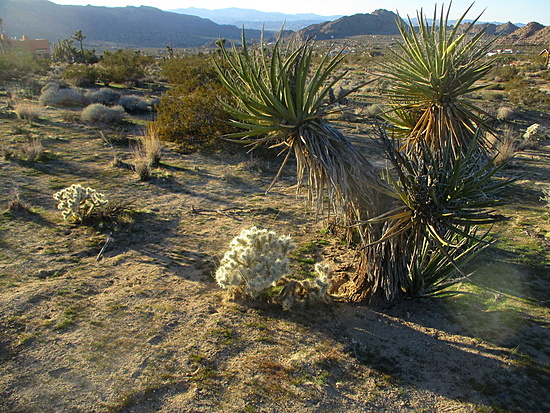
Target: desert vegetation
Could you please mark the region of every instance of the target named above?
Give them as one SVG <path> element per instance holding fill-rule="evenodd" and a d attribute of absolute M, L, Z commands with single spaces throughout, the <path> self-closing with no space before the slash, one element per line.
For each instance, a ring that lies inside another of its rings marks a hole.
<path fill-rule="evenodd" d="M 496 46 L 472 26 L 449 26 L 445 10 L 436 10 L 433 23 L 419 14 L 419 30 L 400 24 L 401 38 L 354 39 L 354 49 L 376 51 L 359 57 L 317 42 L 284 38 L 231 45 L 221 39 L 211 53 L 169 53 L 161 61 L 128 49 L 109 52 L 94 62 L 82 32 L 58 44 L 58 56 L 52 67 L 29 56 L 0 55 L 0 67 L 26 67 L 25 79 L 6 75 L 0 87 L 0 392 L 0 410 L 11 412 L 74 411 L 233 411 L 237 412 L 388 411 L 534 412 L 550 409 L 546 389 L 550 383 L 548 343 L 550 148 L 549 78 L 541 56 L 529 49 L 516 56 L 486 57 Z"/>

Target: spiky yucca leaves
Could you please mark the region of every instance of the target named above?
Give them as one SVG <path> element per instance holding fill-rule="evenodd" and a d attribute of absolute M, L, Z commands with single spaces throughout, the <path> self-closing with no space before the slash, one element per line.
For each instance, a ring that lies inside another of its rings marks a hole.
<path fill-rule="evenodd" d="M 470 31 L 480 16 L 462 30 L 461 24 L 472 6 L 470 6 L 451 29 L 448 21 L 450 6 L 445 14 L 442 8 L 438 19 L 436 7 L 431 24 L 421 10 L 418 14 L 419 28 L 414 30 L 410 18 L 408 26 L 401 18 L 397 22 L 402 38 L 398 45 L 399 50 L 392 53 L 392 57 L 381 69 L 390 85 L 387 92 L 394 110 L 388 117 L 398 135 L 404 139 L 406 149 L 415 151 L 421 141 L 436 150 L 449 144 L 456 154 L 467 151 L 473 140 L 474 136 L 479 128 L 489 128 L 484 119 L 487 114 L 482 110 L 466 100 L 465 95 L 482 88 L 476 83 L 492 69 L 486 57 L 493 43 L 486 42 L 483 30 L 474 35 Z M 484 142 L 478 142 L 483 146 Z"/>
<path fill-rule="evenodd" d="M 387 179 L 403 202 L 402 206 L 370 221 L 387 222 L 387 231 L 380 240 L 406 236 L 407 242 L 400 244 L 406 247 L 399 253 L 407 256 L 407 279 L 404 285 L 405 294 L 412 296 L 440 294 L 442 290 L 456 282 L 456 273 L 463 275 L 460 268 L 488 244 L 486 233 L 478 237 L 478 226 L 492 224 L 506 218 L 491 209 L 500 202 L 495 195 L 504 186 L 513 180 L 495 180 L 495 175 L 504 165 L 495 166 L 492 160 L 487 162 L 483 154 L 477 151 L 476 135 L 469 149 L 463 154 L 456 154 L 449 145 L 442 150 L 434 150 L 426 143 L 419 143 L 417 152 L 401 151 L 398 143 L 381 133 L 392 169 L 387 172 Z"/>
<path fill-rule="evenodd" d="M 239 102 L 239 107 L 224 105 L 236 120 L 232 122 L 244 131 L 227 136 L 255 147 L 265 144 L 281 148 L 281 153 L 287 153 L 275 178 L 274 183 L 293 152 L 297 158 L 299 184 L 307 184 L 309 198 L 319 209 L 322 205 L 326 190 L 328 192 L 329 206 L 343 221 L 344 225 L 350 225 L 359 219 L 374 216 L 382 211 L 379 199 L 379 191 L 390 192 L 372 165 L 350 142 L 344 135 L 323 119 L 330 112 L 333 102 L 327 102 L 328 91 L 343 75 L 331 76 L 344 56 L 338 53 L 332 56 L 328 52 L 319 63 L 314 64 L 314 51 L 310 39 L 295 45 L 284 45 L 280 39 L 269 50 L 263 44 L 256 48 L 248 47 L 243 34 L 243 47 L 240 51 L 235 48 L 230 52 L 222 46 L 221 55 L 231 69 L 225 70 L 217 64 L 221 80 Z"/>
<path fill-rule="evenodd" d="M 221 57 L 230 66 L 228 71 L 218 65 L 220 77 L 239 103 L 238 107 L 226 106 L 227 110 L 235 117 L 234 123 L 244 131 L 229 136 L 254 147 L 264 144 L 282 148 L 281 152 L 286 154 L 275 181 L 293 152 L 297 161 L 299 184 L 306 183 L 310 200 L 318 209 L 322 207 L 324 197 L 328 194 L 329 211 L 333 211 L 341 224 L 348 229 L 348 237 L 357 236 L 363 244 L 369 244 L 379 239 L 385 231 L 385 223 L 368 223 L 369 219 L 380 215 L 392 208 L 397 197 L 383 181 L 374 167 L 351 143 L 345 136 L 323 118 L 331 111 L 331 102 L 326 103 L 329 90 L 342 77 L 331 75 L 343 58 L 341 54 L 331 55 L 327 53 L 319 62 L 314 62 L 314 49 L 311 41 L 306 41 L 290 48 L 280 40 L 268 50 L 262 43 L 259 48 L 249 48 L 243 35 L 243 50 L 221 48 Z M 362 251 L 361 268 L 341 290 L 342 297 L 354 301 L 391 301 L 401 293 L 401 281 L 406 265 L 399 254 L 401 238 L 393 238 Z M 367 222 L 360 226 L 355 225 L 358 221 Z"/>

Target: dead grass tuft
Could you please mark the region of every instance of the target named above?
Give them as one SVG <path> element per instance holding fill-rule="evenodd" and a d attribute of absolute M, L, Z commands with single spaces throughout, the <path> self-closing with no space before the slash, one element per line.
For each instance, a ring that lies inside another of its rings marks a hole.
<path fill-rule="evenodd" d="M 44 156 L 45 150 L 42 143 L 39 139 L 35 138 L 31 138 L 24 142 L 21 146 L 21 151 L 25 159 L 32 162 L 41 160 Z"/>
<path fill-rule="evenodd" d="M 40 106 L 36 104 L 29 102 L 22 102 L 14 104 L 14 111 L 19 119 L 22 119 L 30 121 L 35 121 L 39 119 L 42 114 L 42 110 Z"/>

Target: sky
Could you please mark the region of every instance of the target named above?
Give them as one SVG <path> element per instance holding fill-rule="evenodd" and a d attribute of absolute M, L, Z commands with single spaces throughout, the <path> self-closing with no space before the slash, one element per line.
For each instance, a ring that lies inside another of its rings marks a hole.
<path fill-rule="evenodd" d="M 281 12 L 289 14 L 306 13 L 313 13 L 323 15 L 350 15 L 358 13 L 368 13 L 381 8 L 399 13 L 402 17 L 410 16 L 415 17 L 416 11 L 422 8 L 428 16 L 432 15 L 436 2 L 427 0 L 384 0 L 380 1 L 372 0 L 317 0 L 309 1 L 281 0 L 269 2 L 256 0 L 50 0 L 58 4 L 87 5 L 117 7 L 146 5 L 164 10 L 192 7 L 211 9 L 220 9 L 230 7 L 253 9 L 268 12 Z M 527 1 L 515 0 L 477 0 L 466 18 L 474 18 L 484 11 L 481 21 L 498 22 L 528 23 L 534 21 L 545 25 L 550 25 L 550 8 L 547 0 L 531 0 Z M 450 19 L 457 18 L 472 4 L 472 0 L 453 0 Z M 444 4 L 439 1 L 438 5 Z"/>

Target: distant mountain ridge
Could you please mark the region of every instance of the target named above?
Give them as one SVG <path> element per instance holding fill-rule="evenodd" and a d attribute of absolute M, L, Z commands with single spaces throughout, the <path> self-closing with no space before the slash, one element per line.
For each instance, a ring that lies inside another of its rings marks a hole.
<path fill-rule="evenodd" d="M 312 36 L 319 40 L 336 39 L 359 35 L 398 35 L 399 33 L 396 22 L 398 18 L 396 13 L 380 9 L 368 14 L 357 14 L 350 16 L 345 16 L 334 21 L 317 24 L 307 27 L 299 31 L 300 34 L 306 37 Z"/>
<path fill-rule="evenodd" d="M 47 0 L 0 0 L 0 16 L 3 20 L 3 27 L 6 34 L 11 37 L 26 35 L 30 38 L 45 38 L 53 42 L 60 38 L 68 38 L 80 29 L 86 37 L 85 44 L 92 44 L 100 42 L 108 42 L 121 47 L 163 47 L 170 43 L 175 47 L 196 47 L 215 42 L 220 37 L 235 41 L 240 41 L 242 29 L 231 25 L 220 25 L 203 18 L 164 11 L 151 7 L 118 7 L 72 6 L 58 5 Z M 259 38 L 260 31 L 248 30 L 246 35 L 250 38 Z"/>
<path fill-rule="evenodd" d="M 276 12 L 263 12 L 258 10 L 238 8 L 234 7 L 228 8 L 211 10 L 202 8 L 188 7 L 167 10 L 173 12 L 196 16 L 209 19 L 219 24 L 229 24 L 252 29 L 262 29 L 278 31 L 284 23 L 285 30 L 298 30 L 313 24 L 335 20 L 343 16 L 340 15 L 323 16 L 312 13 L 292 14 L 288 14 Z"/>

